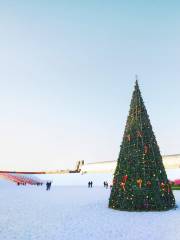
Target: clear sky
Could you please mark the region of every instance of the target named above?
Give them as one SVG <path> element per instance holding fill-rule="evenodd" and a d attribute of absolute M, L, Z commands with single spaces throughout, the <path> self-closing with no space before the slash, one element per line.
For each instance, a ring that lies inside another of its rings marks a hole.
<path fill-rule="evenodd" d="M 83 1 L 44 1 L 5 0 L 0 2 L 0 169 L 34 170 L 55 169 L 74 166 L 75 162 L 82 159 L 88 162 L 112 160 L 117 159 L 127 116 L 136 73 L 139 77 L 139 83 L 142 93 L 162 154 L 171 154 L 180 153 L 180 29 L 180 1 L 120 1 L 99 0 Z"/>

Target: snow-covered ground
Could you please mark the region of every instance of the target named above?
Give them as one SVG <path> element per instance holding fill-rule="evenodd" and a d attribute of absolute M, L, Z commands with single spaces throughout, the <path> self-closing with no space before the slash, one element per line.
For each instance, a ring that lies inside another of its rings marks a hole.
<path fill-rule="evenodd" d="M 139 213 L 115 211 L 107 207 L 110 190 L 100 187 L 96 187 L 89 189 L 86 187 L 67 187 L 53 186 L 50 192 L 45 191 L 45 186 L 41 187 L 27 186 L 18 186 L 4 183 L 0 185 L 0 240 L 61 240 L 107 240 L 111 239 L 126 240 L 144 240 L 148 239 L 157 240 L 180 240 L 180 208 L 165 212 L 144 212 Z M 180 191 L 174 191 L 177 203 L 180 207 Z"/>

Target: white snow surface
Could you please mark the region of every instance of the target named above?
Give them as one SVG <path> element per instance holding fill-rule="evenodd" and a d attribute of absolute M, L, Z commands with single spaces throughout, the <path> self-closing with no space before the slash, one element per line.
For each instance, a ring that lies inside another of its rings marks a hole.
<path fill-rule="evenodd" d="M 164 212 L 128 212 L 113 210 L 108 208 L 108 199 L 111 191 L 102 187 L 96 187 L 89 189 L 86 187 L 67 187 L 53 186 L 51 191 L 46 191 L 44 187 L 7 185 L 0 186 L 0 240 L 61 240 L 118 240 L 144 240 L 148 239 L 157 240 L 180 240 L 180 208 Z M 176 202 L 180 207 L 180 191 L 174 191 Z"/>

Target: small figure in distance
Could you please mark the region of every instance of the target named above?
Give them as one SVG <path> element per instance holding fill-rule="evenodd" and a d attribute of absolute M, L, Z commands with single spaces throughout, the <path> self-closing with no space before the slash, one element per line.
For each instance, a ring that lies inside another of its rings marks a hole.
<path fill-rule="evenodd" d="M 52 182 L 49 182 L 49 190 L 50 190 Z"/>
<path fill-rule="evenodd" d="M 46 185 L 46 189 L 48 192 L 49 188 L 49 182 L 47 182 Z"/>
<path fill-rule="evenodd" d="M 108 186 L 108 182 L 106 181 L 104 181 L 104 186 L 107 190 Z"/>
<path fill-rule="evenodd" d="M 46 185 L 46 189 L 47 191 L 50 190 L 51 186 L 51 182 L 47 182 Z"/>

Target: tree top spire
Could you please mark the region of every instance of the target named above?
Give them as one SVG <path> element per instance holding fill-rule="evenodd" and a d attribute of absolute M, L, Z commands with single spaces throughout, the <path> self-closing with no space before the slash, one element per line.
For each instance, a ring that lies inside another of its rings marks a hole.
<path fill-rule="evenodd" d="M 135 86 L 138 86 L 138 75 L 136 73 L 135 77 L 136 81 L 135 79 Z"/>

